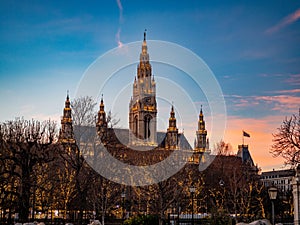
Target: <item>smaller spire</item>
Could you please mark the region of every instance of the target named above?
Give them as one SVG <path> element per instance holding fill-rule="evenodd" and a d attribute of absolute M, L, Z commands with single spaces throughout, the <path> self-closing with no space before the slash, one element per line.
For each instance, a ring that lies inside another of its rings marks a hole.
<path fill-rule="evenodd" d="M 65 103 L 65 108 L 70 108 L 70 104 L 69 95 L 69 90 L 67 90 L 67 95 Z"/>
<path fill-rule="evenodd" d="M 101 97 L 100 107 L 100 111 L 103 112 L 104 112 L 104 106 L 103 97 L 103 93 Z"/>
<path fill-rule="evenodd" d="M 202 104 L 201 107 L 199 117 L 199 121 L 203 121 L 204 120 L 203 118 L 204 116 L 203 115 Z"/>
<path fill-rule="evenodd" d="M 170 111 L 171 118 L 175 118 L 175 114 L 173 104 L 172 102 L 171 113 Z"/>
<path fill-rule="evenodd" d="M 198 130 L 205 130 L 205 124 L 203 112 L 202 108 L 202 104 L 201 106 L 200 112 L 199 116 L 198 125 Z"/>
<path fill-rule="evenodd" d="M 144 32 L 144 41 L 146 41 L 146 33 L 147 29 L 145 29 Z"/>

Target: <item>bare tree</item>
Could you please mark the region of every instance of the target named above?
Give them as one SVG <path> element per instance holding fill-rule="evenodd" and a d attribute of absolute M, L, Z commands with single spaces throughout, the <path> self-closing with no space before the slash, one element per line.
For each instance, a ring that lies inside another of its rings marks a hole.
<path fill-rule="evenodd" d="M 225 143 L 222 139 L 221 141 L 215 144 L 214 148 L 214 152 L 218 153 L 216 154 L 219 155 L 233 155 L 233 151 L 232 147 L 230 143 Z"/>
<path fill-rule="evenodd" d="M 74 99 L 71 103 L 72 112 L 73 124 L 75 126 L 94 126 L 95 124 L 95 115 L 96 117 L 95 108 L 96 104 L 91 96 L 84 96 L 84 97 L 80 97 L 76 99 Z"/>
<path fill-rule="evenodd" d="M 299 110 L 299 114 L 297 115 L 293 115 L 289 118 L 285 118 L 282 125 L 278 128 L 278 132 L 274 134 L 273 135 L 273 144 L 271 148 L 270 153 L 275 157 L 281 156 L 285 159 L 285 163 L 290 165 L 295 166 L 300 163 L 300 108 Z"/>
<path fill-rule="evenodd" d="M 55 145 L 52 144 L 56 139 L 57 131 L 56 124 L 51 121 L 40 122 L 35 120 L 16 119 L 16 120 L 3 123 L 0 126 L 0 136 L 1 148 L 0 159 L 2 166 L 0 177 L 5 180 L 5 185 L 1 191 L 1 196 L 4 196 L 17 203 L 15 212 L 19 212 L 19 217 L 22 222 L 28 220 L 30 207 L 34 210 L 34 201 L 31 206 L 31 200 L 38 187 L 36 170 L 42 165 L 53 161 L 55 156 Z"/>

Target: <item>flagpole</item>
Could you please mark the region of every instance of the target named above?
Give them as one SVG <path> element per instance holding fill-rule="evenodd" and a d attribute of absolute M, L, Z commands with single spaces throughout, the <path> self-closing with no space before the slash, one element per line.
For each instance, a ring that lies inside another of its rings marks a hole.
<path fill-rule="evenodd" d="M 242 146 L 244 146 L 244 131 L 242 131 Z"/>

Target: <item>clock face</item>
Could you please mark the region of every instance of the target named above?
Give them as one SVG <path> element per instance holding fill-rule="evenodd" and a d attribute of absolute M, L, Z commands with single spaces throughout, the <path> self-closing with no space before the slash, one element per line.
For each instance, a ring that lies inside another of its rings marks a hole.
<path fill-rule="evenodd" d="M 151 101 L 150 97 L 146 97 L 145 99 L 145 103 L 149 103 L 147 104 L 151 103 Z"/>

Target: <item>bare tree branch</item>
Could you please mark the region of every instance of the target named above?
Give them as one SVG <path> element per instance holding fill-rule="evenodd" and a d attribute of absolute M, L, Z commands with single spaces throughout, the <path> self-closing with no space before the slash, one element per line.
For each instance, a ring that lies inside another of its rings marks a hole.
<path fill-rule="evenodd" d="M 271 148 L 270 153 L 275 157 L 281 156 L 285 159 L 285 163 L 289 165 L 295 166 L 300 163 L 300 108 L 299 110 L 299 114 L 297 115 L 293 115 L 289 118 L 285 118 L 282 125 L 277 129 L 278 131 L 277 133 L 273 134 L 273 144 Z"/>

